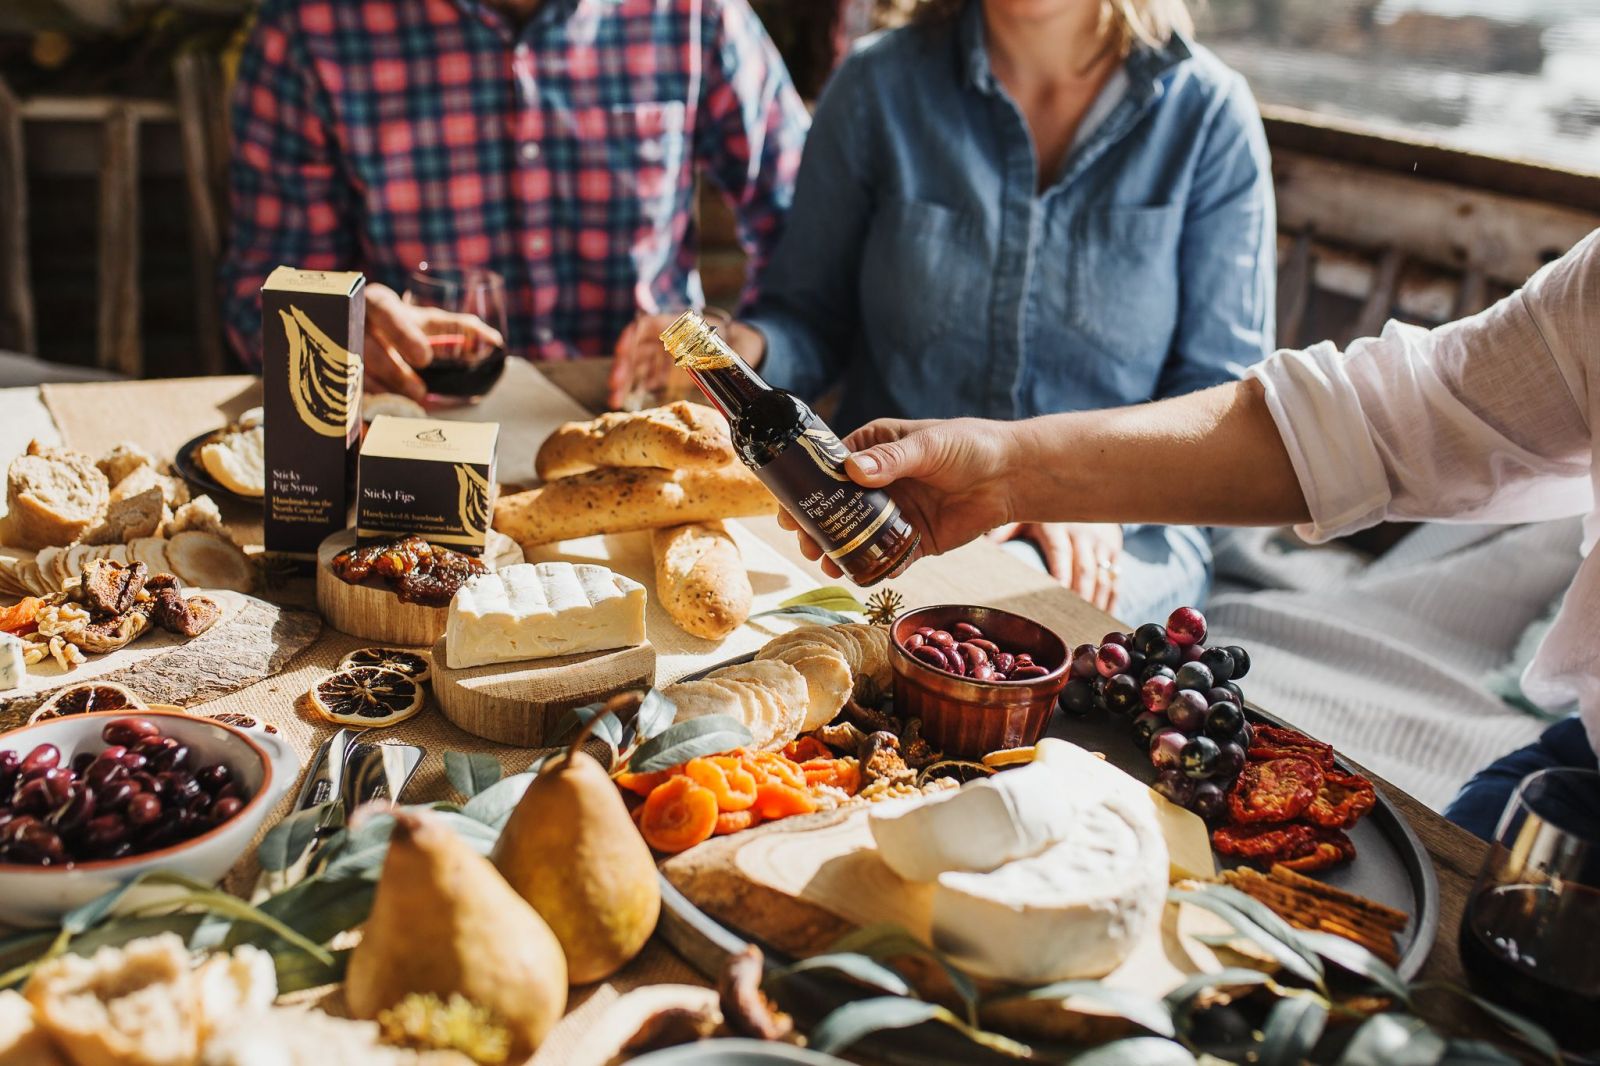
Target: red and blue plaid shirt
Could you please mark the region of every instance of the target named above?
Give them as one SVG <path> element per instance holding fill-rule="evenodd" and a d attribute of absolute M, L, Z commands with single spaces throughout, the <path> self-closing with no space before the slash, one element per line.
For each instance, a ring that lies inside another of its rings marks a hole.
<path fill-rule="evenodd" d="M 221 270 L 226 323 L 234 347 L 248 366 L 259 366 L 260 284 L 279 263 L 314 269 L 357 269 L 400 292 L 421 261 L 491 268 L 506 277 L 510 349 L 539 360 L 605 354 L 637 311 L 671 310 L 704 301 L 696 265 L 695 174 L 702 170 L 733 203 L 754 278 L 777 239 L 788 209 L 808 118 L 781 60 L 746 0 L 547 0 L 519 27 L 482 0 L 266 0 L 240 66 L 234 98 L 230 244 Z"/>

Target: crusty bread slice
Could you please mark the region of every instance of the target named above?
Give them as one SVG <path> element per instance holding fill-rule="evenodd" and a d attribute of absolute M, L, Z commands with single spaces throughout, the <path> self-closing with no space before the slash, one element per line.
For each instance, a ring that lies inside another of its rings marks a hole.
<path fill-rule="evenodd" d="M 139 1063 L 194 1063 L 199 1056 L 200 1022 L 188 952 L 179 936 L 170 933 L 134 941 L 123 948 L 103 947 L 90 957 L 66 954 L 40 964 L 22 991 L 35 1010 L 38 1022 L 78 1064 Z"/>
<path fill-rule="evenodd" d="M 206 470 L 221 485 L 231 491 L 246 496 L 255 497 L 264 496 L 265 465 L 264 454 L 264 428 L 259 426 L 227 434 L 199 448 L 199 460 Z"/>
<path fill-rule="evenodd" d="M 49 1036 L 38 1024 L 33 1007 L 17 991 L 0 991 L 0 1064 L 11 1066 L 65 1066 L 65 1061 Z"/>
<path fill-rule="evenodd" d="M 153 486 L 159 486 L 162 490 L 165 501 L 169 507 L 176 509 L 190 499 L 189 489 L 182 479 L 161 473 L 154 465 L 145 465 L 136 468 L 112 488 L 109 499 L 114 502 L 145 492 Z"/>
<path fill-rule="evenodd" d="M 155 460 L 153 456 L 136 443 L 124 441 L 115 446 L 97 461 L 96 465 L 104 474 L 111 486 L 117 486 L 138 468 L 155 465 Z"/>
<path fill-rule="evenodd" d="M 11 462 L 7 479 L 7 532 L 15 546 L 33 548 L 70 544 L 102 517 L 108 504 L 109 481 L 86 455 L 67 449 L 46 448 L 34 440 L 25 454 Z"/>
<path fill-rule="evenodd" d="M 120 544 L 141 537 L 157 535 L 171 516 L 162 488 L 156 484 L 141 493 L 123 498 L 110 505 L 102 521 L 84 533 L 79 543 L 94 545 Z"/>
<path fill-rule="evenodd" d="M 176 509 L 166 527 L 165 534 L 170 537 L 182 532 L 195 531 L 211 533 L 232 540 L 223 524 L 219 509 L 209 495 L 201 495 Z"/>

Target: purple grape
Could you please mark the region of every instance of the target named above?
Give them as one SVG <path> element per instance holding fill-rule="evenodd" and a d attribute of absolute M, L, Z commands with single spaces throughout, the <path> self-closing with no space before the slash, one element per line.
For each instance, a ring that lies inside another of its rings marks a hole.
<path fill-rule="evenodd" d="M 1167 717 L 1172 725 L 1186 734 L 1194 734 L 1200 731 L 1207 718 L 1207 708 L 1204 698 L 1199 693 L 1192 690 L 1179 690 L 1166 710 Z"/>
<path fill-rule="evenodd" d="M 1206 620 L 1199 610 L 1192 607 L 1178 607 L 1168 618 L 1166 625 L 1170 640 L 1181 645 L 1190 645 L 1204 642 L 1207 632 Z"/>
<path fill-rule="evenodd" d="M 1129 665 L 1124 672 L 1137 678 L 1139 675 L 1148 664 L 1148 660 L 1143 654 L 1136 651 L 1131 651 L 1129 658 Z"/>
<path fill-rule="evenodd" d="M 1073 676 L 1087 680 L 1091 679 L 1099 674 L 1096 664 L 1096 656 L 1098 648 L 1095 644 L 1079 644 L 1072 652 L 1071 659 L 1071 671 Z"/>
<path fill-rule="evenodd" d="M 1131 660 L 1130 653 L 1125 646 L 1115 643 L 1103 643 L 1096 655 L 1097 671 L 1104 677 L 1110 677 L 1125 672 Z"/>
<path fill-rule="evenodd" d="M 1136 714 L 1143 709 L 1140 686 L 1134 678 L 1127 674 L 1118 674 L 1105 681 L 1104 701 L 1108 710 L 1114 713 L 1128 716 Z"/>
<path fill-rule="evenodd" d="M 1215 778 L 1231 780 L 1240 775 L 1246 764 L 1247 758 L 1245 749 L 1233 741 L 1218 742 L 1219 753 L 1215 769 Z"/>
<path fill-rule="evenodd" d="M 1147 711 L 1141 713 L 1135 718 L 1132 728 L 1132 735 L 1135 742 L 1142 749 L 1147 751 L 1154 735 L 1162 729 L 1170 728 L 1164 715 Z"/>
<path fill-rule="evenodd" d="M 1168 640 L 1161 642 L 1146 652 L 1147 662 L 1156 663 L 1175 671 L 1183 664 L 1182 647 Z"/>
<path fill-rule="evenodd" d="M 1183 774 L 1181 770 L 1176 768 L 1161 770 L 1152 786 L 1155 791 L 1170 802 L 1181 807 L 1188 807 L 1193 799 L 1195 783 Z"/>
<path fill-rule="evenodd" d="M 1237 734 L 1232 738 L 1233 742 L 1238 744 L 1248 752 L 1253 742 L 1253 728 L 1247 720 L 1240 728 Z"/>
<path fill-rule="evenodd" d="M 1167 726 L 1156 731 L 1151 739 L 1149 747 L 1150 762 L 1158 770 L 1179 768 L 1181 760 L 1181 755 L 1190 739 L 1177 729 Z"/>
<path fill-rule="evenodd" d="M 1133 674 L 1141 685 L 1151 677 L 1163 673 L 1175 677 L 1175 671 L 1163 662 L 1147 660 L 1141 669 Z"/>
<path fill-rule="evenodd" d="M 1202 660 L 1207 650 L 1202 645 L 1196 644 L 1183 646 L 1182 654 L 1183 662 L 1188 663 Z"/>
<path fill-rule="evenodd" d="M 1177 671 L 1175 677 L 1177 688 L 1185 690 L 1193 690 L 1202 694 L 1213 687 L 1214 680 L 1209 669 L 1200 662 L 1190 662 L 1182 665 Z"/>
<path fill-rule="evenodd" d="M 1229 646 L 1226 649 L 1233 661 L 1234 665 L 1230 680 L 1237 680 L 1243 678 L 1249 672 L 1251 661 L 1248 652 L 1242 646 Z"/>
<path fill-rule="evenodd" d="M 1225 647 L 1214 647 L 1203 650 L 1198 660 L 1210 669 L 1216 682 L 1221 683 L 1229 680 L 1233 677 L 1234 663 L 1231 654 Z"/>
<path fill-rule="evenodd" d="M 1237 703 L 1227 700 L 1223 700 L 1211 705 L 1206 714 L 1204 725 L 1205 735 L 1219 742 L 1231 740 L 1237 736 L 1245 721 L 1242 710 Z"/>
<path fill-rule="evenodd" d="M 1235 681 L 1230 681 L 1222 683 L 1222 687 L 1229 691 L 1233 698 L 1233 700 L 1243 706 L 1244 702 L 1243 692 Z"/>
<path fill-rule="evenodd" d="M 1075 676 L 1069 680 L 1063 688 L 1060 700 L 1063 710 L 1070 714 L 1079 716 L 1086 715 L 1095 709 L 1096 699 L 1093 687 L 1088 680 Z"/>
<path fill-rule="evenodd" d="M 1220 685 L 1216 685 L 1211 688 L 1206 693 L 1208 704 L 1212 705 L 1224 701 L 1235 702 L 1233 694 L 1230 690 Z"/>
<path fill-rule="evenodd" d="M 1207 822 L 1214 822 L 1226 816 L 1228 812 L 1226 794 L 1223 789 L 1213 782 L 1206 781 L 1197 783 L 1188 808 Z"/>
<path fill-rule="evenodd" d="M 36 746 L 20 762 L 17 772 L 20 777 L 27 778 L 58 767 L 61 760 L 61 751 L 54 744 L 44 743 Z"/>
<path fill-rule="evenodd" d="M 159 727 L 149 719 L 134 717 L 125 717 L 111 720 L 103 727 L 101 735 L 102 741 L 111 745 L 119 745 L 131 748 L 150 738 L 160 737 Z"/>
<path fill-rule="evenodd" d="M 1168 707 L 1177 691 L 1174 678 L 1168 673 L 1159 673 L 1150 677 L 1141 687 L 1141 699 L 1147 709 L 1153 711 L 1163 711 Z"/>
<path fill-rule="evenodd" d="M 1102 647 L 1107 644 L 1113 644 L 1125 647 L 1131 649 L 1131 644 L 1133 639 L 1131 634 L 1119 631 L 1113 631 L 1104 635 L 1100 643 Z"/>
<path fill-rule="evenodd" d="M 1165 644 L 1169 639 L 1166 629 L 1158 623 L 1146 623 L 1141 625 L 1134 631 L 1132 641 L 1132 648 L 1137 651 L 1148 656 L 1153 648 L 1157 648 Z"/>
<path fill-rule="evenodd" d="M 1207 736 L 1196 736 L 1188 739 L 1181 750 L 1180 764 L 1185 774 L 1194 779 L 1204 779 L 1215 775 L 1220 752 L 1218 743 Z"/>

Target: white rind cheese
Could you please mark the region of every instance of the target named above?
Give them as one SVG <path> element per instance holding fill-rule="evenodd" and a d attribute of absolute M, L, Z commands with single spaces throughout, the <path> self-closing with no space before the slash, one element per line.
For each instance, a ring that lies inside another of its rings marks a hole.
<path fill-rule="evenodd" d="M 24 642 L 19 638 L 8 633 L 0 633 L 0 692 L 20 687 L 24 682 L 27 676 L 24 658 Z"/>
<path fill-rule="evenodd" d="M 881 858 L 895 873 L 909 881 L 928 882 L 949 871 L 990 871 L 1012 860 L 1034 855 L 1067 836 L 1077 819 L 1079 809 L 1069 777 L 1056 767 L 1038 762 L 967 784 L 954 792 L 938 793 L 921 802 L 910 801 L 873 811 L 868 822 Z"/>
<path fill-rule="evenodd" d="M 1115 795 L 1076 811 L 1069 830 L 1061 840 L 1035 856 L 1009 862 L 988 873 L 950 872 L 938 876 L 932 904 L 933 944 L 964 970 L 978 977 L 1031 984 L 1105 976 L 1127 959 L 1143 936 L 1154 935 L 1167 890 L 1168 853 L 1149 805 Z"/>
<path fill-rule="evenodd" d="M 645 640 L 646 591 L 641 584 L 599 565 L 549 562 L 534 564 L 517 564 L 470 579 L 455 595 L 448 610 L 445 641 L 447 667 L 455 669 L 602 651 L 639 645 Z"/>

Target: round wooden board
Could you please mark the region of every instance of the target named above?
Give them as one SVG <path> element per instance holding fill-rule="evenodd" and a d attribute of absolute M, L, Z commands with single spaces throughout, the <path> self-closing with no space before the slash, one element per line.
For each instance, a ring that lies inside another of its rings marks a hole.
<path fill-rule="evenodd" d="M 544 747 L 568 710 L 597 702 L 619 691 L 651 687 L 655 680 L 656 651 L 648 641 L 636 647 L 594 653 L 457 669 L 448 668 L 444 639 L 440 638 L 432 649 L 434 695 L 446 717 L 461 729 L 488 740 L 520 747 Z"/>
<path fill-rule="evenodd" d="M 382 585 L 352 585 L 338 578 L 332 571 L 331 561 L 336 554 L 356 544 L 355 530 L 346 530 L 329 537 L 319 546 L 316 585 L 318 608 L 329 625 L 342 632 L 363 639 L 414 647 L 431 645 L 445 632 L 448 608 L 402 603 L 393 591 Z M 491 570 L 525 561 L 521 549 L 511 539 L 490 530 L 484 560 Z"/>

